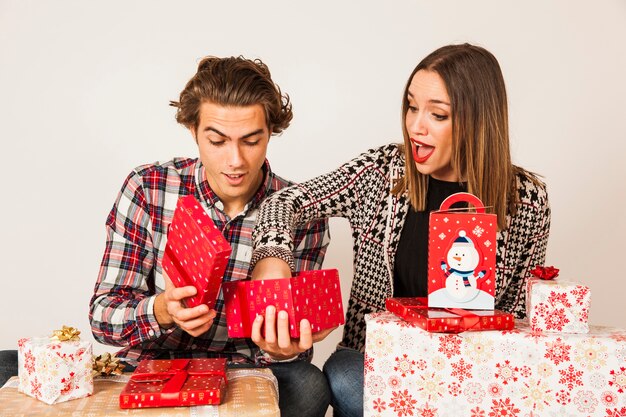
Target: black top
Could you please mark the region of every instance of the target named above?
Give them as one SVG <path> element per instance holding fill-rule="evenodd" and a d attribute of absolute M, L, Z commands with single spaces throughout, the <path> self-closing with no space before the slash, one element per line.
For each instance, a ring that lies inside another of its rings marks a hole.
<path fill-rule="evenodd" d="M 426 200 L 426 210 L 417 212 L 411 207 L 409 208 L 396 253 L 394 272 L 394 297 L 426 297 L 428 292 L 427 287 L 428 249 L 429 215 L 431 211 L 438 210 L 443 200 L 454 193 L 466 191 L 466 184 L 462 183 L 442 181 L 429 177 L 429 181 Z"/>

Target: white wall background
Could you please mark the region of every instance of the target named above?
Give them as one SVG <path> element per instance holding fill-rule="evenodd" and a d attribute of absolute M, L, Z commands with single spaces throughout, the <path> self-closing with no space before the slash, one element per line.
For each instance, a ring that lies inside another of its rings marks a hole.
<path fill-rule="evenodd" d="M 626 327 L 626 224 L 624 212 L 626 205 L 626 46 L 626 4 L 625 0 L 583 1 L 574 0 L 480 1 L 270 1 L 111 1 L 107 2 L 0 0 L 0 111 L 1 187 L 0 278 L 1 282 L 0 349 L 15 348 L 18 337 L 47 334 L 64 323 L 78 327 L 89 340 L 88 305 L 104 248 L 104 222 L 125 177 L 138 164 L 197 154 L 190 134 L 175 123 L 168 101 L 176 98 L 203 55 L 242 55 L 264 59 L 282 89 L 291 95 L 296 116 L 291 127 L 270 145 L 269 158 L 275 171 L 294 180 L 304 180 L 332 169 L 370 147 L 400 140 L 400 102 L 405 80 L 419 60 L 440 45 L 469 41 L 490 49 L 500 61 L 508 86 L 514 162 L 546 176 L 553 213 L 547 263 L 561 268 L 563 277 L 592 286 L 591 323 Z M 332 220 L 333 241 L 324 265 L 340 269 L 346 297 L 352 274 L 351 239 L 346 221 Z M 318 346 L 315 362 L 321 366 L 340 337 L 340 329 Z M 116 349 L 99 345 L 97 351 Z"/>

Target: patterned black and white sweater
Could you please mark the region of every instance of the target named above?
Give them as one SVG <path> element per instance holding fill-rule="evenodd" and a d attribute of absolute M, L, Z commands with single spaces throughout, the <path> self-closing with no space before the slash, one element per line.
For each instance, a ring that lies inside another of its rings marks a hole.
<path fill-rule="evenodd" d="M 405 157 L 398 144 L 390 144 L 366 152 L 331 172 L 298 185 L 283 189 L 266 199 L 261 208 L 253 236 L 255 249 L 253 253 L 252 263 L 269 256 L 279 257 L 287 261 L 293 269 L 293 255 L 292 230 L 299 224 L 322 218 L 341 217 L 348 219 L 352 230 L 354 257 L 354 274 L 341 345 L 363 351 L 365 339 L 365 314 L 384 309 L 385 299 L 393 295 L 393 275 L 395 254 L 409 207 L 408 195 L 395 196 L 391 192 L 395 180 L 404 175 Z M 507 229 L 497 233 L 496 308 L 513 313 L 518 317 L 525 316 L 525 281 L 534 265 L 544 263 L 550 223 L 550 210 L 545 185 L 531 178 L 529 173 L 517 177 L 519 202 L 515 216 L 507 216 Z"/>

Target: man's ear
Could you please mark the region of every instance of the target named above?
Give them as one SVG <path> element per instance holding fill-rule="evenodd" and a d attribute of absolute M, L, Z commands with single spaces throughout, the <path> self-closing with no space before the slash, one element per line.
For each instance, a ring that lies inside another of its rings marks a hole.
<path fill-rule="evenodd" d="M 197 134 L 197 130 L 195 126 L 189 126 L 189 128 L 188 128 L 191 134 L 195 141 L 197 145 L 198 143 Z"/>

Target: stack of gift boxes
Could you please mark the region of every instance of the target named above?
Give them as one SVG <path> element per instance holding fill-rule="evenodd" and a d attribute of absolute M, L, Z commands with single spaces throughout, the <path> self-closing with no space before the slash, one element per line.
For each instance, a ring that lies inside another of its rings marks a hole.
<path fill-rule="evenodd" d="M 554 279 L 556 269 L 539 267 L 532 272 L 537 276 L 527 280 L 527 320 L 515 320 L 507 313 L 488 310 L 459 309 L 457 303 L 451 308 L 431 308 L 427 299 L 390 299 L 387 303 L 388 311 L 366 315 L 367 332 L 365 358 L 364 415 L 369 416 L 452 416 L 467 417 L 510 416 L 588 416 L 619 417 L 626 416 L 626 330 L 587 325 L 591 295 L 588 287 L 561 279 Z M 431 222 L 430 245 L 438 244 L 439 235 L 455 235 L 459 248 L 454 248 L 455 244 L 441 245 L 449 253 L 473 246 L 481 253 L 481 248 L 474 235 L 467 234 L 461 238 L 446 226 L 452 222 L 449 215 L 447 223 Z M 451 285 L 450 297 L 454 298 L 463 287 Z M 474 278 L 484 269 L 478 264 Z M 444 261 L 449 272 L 450 266 L 444 254 Z M 432 227 L 439 227 L 438 233 L 433 234 Z M 433 272 L 437 264 L 431 262 Z"/>

